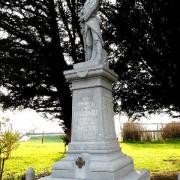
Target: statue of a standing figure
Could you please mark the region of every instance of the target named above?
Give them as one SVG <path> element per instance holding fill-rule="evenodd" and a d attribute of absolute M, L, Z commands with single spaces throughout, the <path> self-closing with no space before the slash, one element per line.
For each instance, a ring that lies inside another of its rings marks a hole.
<path fill-rule="evenodd" d="M 103 56 L 102 58 L 103 52 L 103 43 L 100 26 L 100 22 L 97 16 L 97 14 L 99 7 L 99 0 L 86 0 L 82 10 L 81 9 L 80 20 L 82 28 L 82 32 L 84 40 L 85 57 L 86 61 L 99 61 L 103 60 Z"/>

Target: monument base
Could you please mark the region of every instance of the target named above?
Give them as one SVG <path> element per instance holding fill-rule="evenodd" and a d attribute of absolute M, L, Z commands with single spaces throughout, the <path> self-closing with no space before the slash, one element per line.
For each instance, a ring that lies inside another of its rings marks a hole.
<path fill-rule="evenodd" d="M 55 163 L 53 167 L 51 176 L 40 179 L 42 180 L 151 180 L 147 170 L 135 171 L 133 161 L 132 159 L 121 152 L 115 133 L 112 91 L 112 83 L 117 81 L 117 75 L 109 69 L 108 65 L 89 61 L 74 65 L 74 69 L 65 72 L 66 79 L 72 81 L 73 102 L 72 105 L 72 131 L 71 142 L 69 146 L 68 156 Z"/>
<path fill-rule="evenodd" d="M 150 177 L 148 171 L 144 170 L 135 171 L 132 158 L 129 157 L 125 155 L 119 151 L 114 151 L 116 152 L 98 154 L 94 153 L 70 154 L 66 157 L 56 163 L 53 167 L 51 176 L 40 179 L 42 180 L 150 180 Z"/>
<path fill-rule="evenodd" d="M 129 174 L 123 178 L 119 178 L 118 180 L 150 180 L 150 178 L 148 178 L 149 176 L 146 170 L 137 170 L 139 171 L 134 171 Z M 53 178 L 49 176 L 49 177 L 42 178 L 39 180 L 83 180 L 78 178 L 75 179 L 73 178 L 74 179 L 70 178 Z M 103 177 L 97 180 L 105 180 L 107 179 L 102 179 L 105 177 L 101 176 Z M 88 180 L 93 180 L 91 179 L 85 179 Z M 112 180 L 114 180 L 113 178 Z"/>

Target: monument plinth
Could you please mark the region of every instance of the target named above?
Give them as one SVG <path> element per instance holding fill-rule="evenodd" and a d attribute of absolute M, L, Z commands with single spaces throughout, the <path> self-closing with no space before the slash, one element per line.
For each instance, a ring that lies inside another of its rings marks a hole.
<path fill-rule="evenodd" d="M 122 180 L 150 180 L 148 172 L 144 170 L 140 171 L 134 171 L 133 159 L 123 154 L 120 149 L 115 132 L 114 121 L 114 117 L 112 95 L 112 83 L 117 80 L 117 75 L 104 64 L 91 64 L 88 60 L 88 64 L 87 62 L 74 65 L 73 70 L 65 71 L 64 73 L 66 78 L 72 82 L 72 95 L 73 99 L 72 106 L 72 135 L 71 142 L 69 145 L 68 155 L 53 166 L 51 176 L 44 178 L 51 180 Z"/>

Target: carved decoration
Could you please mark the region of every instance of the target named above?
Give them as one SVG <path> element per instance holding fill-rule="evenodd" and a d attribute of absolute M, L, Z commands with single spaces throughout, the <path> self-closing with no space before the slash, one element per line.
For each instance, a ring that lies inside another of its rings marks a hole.
<path fill-rule="evenodd" d="M 76 161 L 76 165 L 79 166 L 77 167 L 81 169 L 84 165 L 85 167 L 85 162 L 82 157 L 78 157 Z"/>

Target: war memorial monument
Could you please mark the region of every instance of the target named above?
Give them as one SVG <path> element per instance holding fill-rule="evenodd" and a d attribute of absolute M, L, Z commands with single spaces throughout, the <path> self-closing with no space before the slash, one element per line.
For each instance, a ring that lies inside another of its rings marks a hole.
<path fill-rule="evenodd" d="M 106 52 L 103 47 L 103 43 L 99 21 L 96 15 L 99 7 L 99 0 L 86 0 L 86 1 L 80 15 L 80 19 L 84 41 L 85 57 L 85 62 L 74 64 L 73 69 L 64 72 L 66 79 L 72 82 L 72 96 L 73 100 L 72 105 L 72 135 L 67 156 L 54 164 L 51 175 L 41 179 L 44 180 L 150 180 L 149 172 L 145 170 L 135 170 L 132 158 L 127 156 L 121 152 L 115 133 L 114 120 L 112 93 L 112 83 L 116 82 L 117 76 L 113 71 L 109 69 Z"/>

